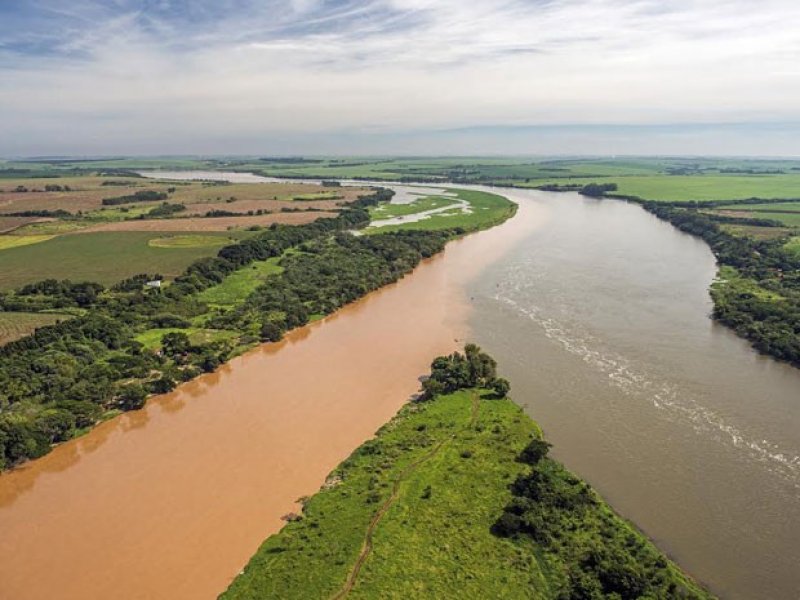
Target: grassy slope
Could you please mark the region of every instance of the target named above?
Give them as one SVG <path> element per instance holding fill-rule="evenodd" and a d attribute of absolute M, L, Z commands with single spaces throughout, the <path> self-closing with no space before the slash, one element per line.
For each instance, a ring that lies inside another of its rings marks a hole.
<path fill-rule="evenodd" d="M 466 214 L 462 212 L 437 214 L 417 222 L 367 229 L 367 233 L 383 233 L 401 230 L 434 230 L 461 227 L 468 231 L 482 229 L 498 224 L 514 214 L 517 206 L 505 197 L 495 194 L 485 192 L 459 189 L 453 189 L 459 198 L 467 201 L 470 205 L 472 212 Z"/>
<path fill-rule="evenodd" d="M 9 289 L 46 278 L 96 281 L 107 285 L 141 272 L 160 273 L 168 278 L 181 273 L 189 264 L 198 258 L 217 254 L 219 246 L 192 248 L 153 248 L 148 245 L 149 240 L 163 237 L 164 233 L 152 232 L 116 232 L 112 233 L 92 233 L 63 236 L 40 243 L 0 251 L 0 289 Z M 226 240 L 232 234 L 222 232 L 219 237 Z"/>
<path fill-rule="evenodd" d="M 521 450 L 540 430 L 513 401 L 488 399 L 474 391 L 462 391 L 422 404 L 410 404 L 332 473 L 324 487 L 305 504 L 304 519 L 287 524 L 283 530 L 266 541 L 222 598 L 228 600 L 272 598 L 305 599 L 345 597 L 360 598 L 554 598 L 563 566 L 527 541 L 495 537 L 489 530 L 511 498 L 508 485 L 529 468 L 515 460 Z M 612 522 L 620 536 L 641 535 L 600 502 L 587 520 L 562 536 L 568 546 L 570 536 L 582 536 L 600 521 Z M 664 574 L 694 588 L 671 564 Z M 365 553 L 365 539 L 372 522 L 374 526 L 370 550 Z M 360 556 L 362 567 L 355 573 Z M 562 477 L 572 477 L 561 469 Z"/>

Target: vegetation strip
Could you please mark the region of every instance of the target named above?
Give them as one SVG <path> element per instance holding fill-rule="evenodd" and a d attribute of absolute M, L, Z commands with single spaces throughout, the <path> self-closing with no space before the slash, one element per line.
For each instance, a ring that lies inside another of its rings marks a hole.
<path fill-rule="evenodd" d="M 452 598 L 456 597 L 560 599 L 569 598 L 675 598 L 698 599 L 711 597 L 667 559 L 640 532 L 612 512 L 590 487 L 547 457 L 550 445 L 543 441 L 538 427 L 506 395 L 509 383 L 497 378 L 495 362 L 472 344 L 464 352 L 436 359 L 418 400 L 406 406 L 370 440 L 352 453 L 330 476 L 321 490 L 303 503 L 303 515 L 293 515 L 282 531 L 269 537 L 221 598 L 225 600 L 279 598 Z"/>
<path fill-rule="evenodd" d="M 324 218 L 303 226 L 275 226 L 219 250 L 216 256 L 198 259 L 170 283 L 159 273 L 141 273 L 107 288 L 94 282 L 49 279 L 32 283 L 0 296 L 0 310 L 8 312 L 69 312 L 75 318 L 38 329 L 31 335 L 0 347 L 0 469 L 47 453 L 53 444 L 63 442 L 122 410 L 141 409 L 149 395 L 169 392 L 180 382 L 216 369 L 220 364 L 260 342 L 278 341 L 285 332 L 328 314 L 378 288 L 400 279 L 424 259 L 441 251 L 447 241 L 468 231 L 463 227 L 400 231 L 371 236 L 355 236 L 348 232 L 369 224 L 368 208 L 390 199 L 393 192 L 379 189 L 344 208 L 336 218 Z M 495 223 L 489 218 L 469 223 L 472 230 Z M 154 247 L 153 252 L 177 252 Z M 195 246 L 197 239 L 189 236 L 188 242 Z"/>

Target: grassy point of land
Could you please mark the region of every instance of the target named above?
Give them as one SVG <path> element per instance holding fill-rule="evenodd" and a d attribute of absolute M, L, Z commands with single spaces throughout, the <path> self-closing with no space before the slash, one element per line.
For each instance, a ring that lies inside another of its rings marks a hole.
<path fill-rule="evenodd" d="M 542 436 L 538 427 L 511 399 L 498 399 L 487 390 L 468 389 L 407 405 L 331 474 L 321 490 L 304 503 L 303 515 L 292 517 L 280 533 L 269 537 L 220 599 L 303 598 L 510 598 L 545 599 L 566 598 L 567 574 L 589 569 L 569 548 L 595 547 L 598 535 L 614 535 L 605 542 L 623 554 L 629 548 L 648 565 L 634 575 L 652 584 L 654 592 L 670 588 L 677 596 L 657 595 L 652 597 L 708 598 L 670 563 L 638 531 L 611 511 L 590 489 L 550 459 L 541 461 L 556 495 L 577 489 L 588 498 L 585 512 L 575 512 L 566 502 L 562 518 L 572 524 L 560 530 L 559 546 L 540 546 L 527 536 L 501 538 L 491 531 L 513 499 L 511 484 L 529 474 L 531 467 L 518 459 L 528 444 Z"/>
<path fill-rule="evenodd" d="M 332 473 L 323 489 L 306 503 L 303 520 L 288 524 L 280 534 L 269 538 L 222 599 L 279 597 L 289 599 L 334 597 L 345 585 L 364 546 L 366 533 L 378 509 L 386 510 L 374 532 L 372 546 L 349 597 L 431 598 L 449 596 L 455 588 L 465 597 L 496 597 L 494 592 L 505 586 L 509 598 L 548 597 L 529 594 L 533 585 L 545 583 L 535 561 L 511 541 L 493 536 L 489 529 L 511 497 L 508 486 L 525 468 L 514 460 L 537 428 L 512 402 L 481 399 L 476 391 L 459 391 L 430 403 L 409 405 Z M 473 402 L 481 404 L 473 423 Z"/>

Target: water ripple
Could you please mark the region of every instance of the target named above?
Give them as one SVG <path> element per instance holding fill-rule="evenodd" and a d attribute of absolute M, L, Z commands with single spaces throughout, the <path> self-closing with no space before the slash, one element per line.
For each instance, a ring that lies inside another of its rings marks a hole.
<path fill-rule="evenodd" d="M 537 280 L 543 279 L 545 274 L 518 266 L 513 270 L 521 272 L 513 274 L 497 285 L 493 298 L 509 307 L 538 325 L 549 339 L 556 342 L 569 353 L 579 357 L 595 371 L 606 375 L 610 383 L 623 392 L 627 396 L 644 399 L 675 421 L 689 424 L 696 433 L 711 436 L 719 442 L 742 451 L 752 460 L 758 461 L 769 471 L 781 476 L 800 491 L 800 456 L 783 450 L 776 444 L 764 439 L 760 440 L 752 439 L 713 410 L 703 405 L 688 392 L 679 388 L 676 384 L 661 380 L 652 374 L 636 368 L 627 357 L 602 347 L 602 343 L 578 324 L 569 322 L 566 318 L 545 314 L 542 308 L 531 303 L 532 290 Z M 514 298 L 525 298 L 524 302 Z"/>

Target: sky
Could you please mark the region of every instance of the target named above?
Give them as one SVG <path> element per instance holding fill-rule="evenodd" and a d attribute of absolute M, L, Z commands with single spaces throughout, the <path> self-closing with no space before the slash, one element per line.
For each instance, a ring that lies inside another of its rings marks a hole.
<path fill-rule="evenodd" d="M 0 156 L 167 154 L 696 154 L 779 156 L 800 156 L 800 1 L 791 0 L 362 0 L 0 0 Z"/>

